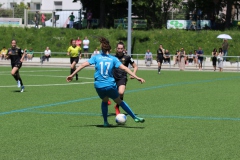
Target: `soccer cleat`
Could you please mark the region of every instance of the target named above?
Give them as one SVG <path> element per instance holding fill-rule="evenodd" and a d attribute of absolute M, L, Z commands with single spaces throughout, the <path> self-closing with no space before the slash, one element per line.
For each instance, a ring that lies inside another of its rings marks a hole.
<path fill-rule="evenodd" d="M 24 92 L 25 87 L 23 86 L 21 86 L 21 91 L 19 92 Z"/>
<path fill-rule="evenodd" d="M 21 84 L 19 80 L 17 82 L 18 88 L 22 87 L 21 86 Z"/>
<path fill-rule="evenodd" d="M 115 108 L 115 111 L 116 115 L 120 114 L 120 111 L 118 106 L 116 104 L 114 108 Z"/>
<path fill-rule="evenodd" d="M 109 127 L 111 125 L 107 122 L 104 122 L 103 127 Z"/>
<path fill-rule="evenodd" d="M 134 121 L 137 123 L 144 123 L 145 121 L 145 119 L 143 118 L 138 117 L 134 118 Z"/>
<path fill-rule="evenodd" d="M 111 101 L 109 99 L 108 101 L 108 105 L 111 105 Z"/>

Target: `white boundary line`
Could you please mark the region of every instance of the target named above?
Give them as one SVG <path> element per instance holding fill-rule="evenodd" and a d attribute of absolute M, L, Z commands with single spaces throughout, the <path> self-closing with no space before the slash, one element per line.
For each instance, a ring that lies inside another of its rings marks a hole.
<path fill-rule="evenodd" d="M 44 75 L 33 75 L 21 74 L 21 76 L 29 76 L 34 77 L 32 76 L 45 77 L 52 77 L 61 78 L 65 78 L 68 76 L 58 76 Z M 77 77 L 80 78 L 85 79 L 89 79 L 93 80 L 95 78 L 83 77 Z M 11 75 L 9 74 L 0 74 L 1 75 Z"/>
<path fill-rule="evenodd" d="M 93 82 L 87 82 L 77 83 L 73 83 L 69 82 L 71 83 L 59 84 L 49 84 L 35 85 L 23 85 L 26 87 L 37 87 L 52 86 L 60 86 L 75 85 L 90 84 L 95 83 Z M 0 88 L 8 88 L 17 87 L 17 85 L 11 85 L 7 86 L 0 86 Z"/>

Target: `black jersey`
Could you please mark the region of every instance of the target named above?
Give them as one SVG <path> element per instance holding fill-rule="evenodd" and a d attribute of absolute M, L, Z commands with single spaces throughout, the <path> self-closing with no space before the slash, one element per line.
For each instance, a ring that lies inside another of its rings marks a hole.
<path fill-rule="evenodd" d="M 22 57 L 23 53 L 24 52 L 20 49 L 22 48 L 15 47 L 17 48 L 9 48 L 7 53 L 9 57 L 11 60 L 11 64 L 15 64 L 19 62 Z"/>
<path fill-rule="evenodd" d="M 129 55 L 123 54 L 123 56 L 120 56 L 116 55 L 116 56 L 122 64 L 126 66 L 127 67 L 128 67 L 130 63 L 131 65 L 135 62 L 133 60 Z M 127 73 L 123 70 L 119 68 L 115 68 L 113 71 L 114 78 L 118 80 L 118 79 L 127 78 Z"/>
<path fill-rule="evenodd" d="M 163 50 L 159 48 L 157 51 L 157 59 L 162 59 L 163 57 Z"/>

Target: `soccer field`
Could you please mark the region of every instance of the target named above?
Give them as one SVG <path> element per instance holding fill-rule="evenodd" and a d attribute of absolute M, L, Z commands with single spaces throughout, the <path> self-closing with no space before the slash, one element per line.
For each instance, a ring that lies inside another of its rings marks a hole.
<path fill-rule="evenodd" d="M 104 128 L 100 105 L 101 102 L 93 86 L 93 69 L 82 70 L 79 75 L 80 79 L 67 83 L 66 78 L 71 70 L 67 68 L 44 68 L 24 67 L 19 71 L 25 86 L 25 92 L 20 93 L 16 82 L 10 74 L 10 67 L 0 67 L 1 82 L 0 87 L 0 99 L 1 103 L 0 112 L 0 159 L 5 160 L 15 159 L 22 160 L 49 160 L 110 159 L 152 159 L 169 160 L 178 159 L 185 160 L 194 159 L 198 160 L 240 159 L 240 141 L 239 86 L 240 74 L 235 72 L 221 72 L 162 71 L 161 75 L 157 75 L 157 70 L 139 70 L 138 75 L 146 80 L 145 84 L 141 84 L 135 80 L 129 80 L 124 99 L 138 116 L 145 118 L 145 123 L 135 123 L 129 115 L 126 125 L 119 125 L 115 124 L 114 106 L 113 101 L 109 108 L 109 123 L 114 125 L 108 128 Z"/>

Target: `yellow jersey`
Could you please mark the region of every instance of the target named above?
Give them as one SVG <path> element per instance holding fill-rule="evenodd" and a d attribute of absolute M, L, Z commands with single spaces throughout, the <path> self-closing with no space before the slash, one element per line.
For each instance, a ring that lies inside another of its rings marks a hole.
<path fill-rule="evenodd" d="M 81 54 L 81 47 L 77 46 L 76 47 L 70 46 L 67 51 L 70 55 L 70 57 L 78 57 L 79 55 L 80 52 Z"/>

